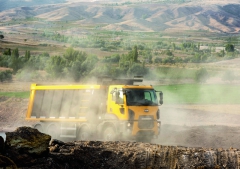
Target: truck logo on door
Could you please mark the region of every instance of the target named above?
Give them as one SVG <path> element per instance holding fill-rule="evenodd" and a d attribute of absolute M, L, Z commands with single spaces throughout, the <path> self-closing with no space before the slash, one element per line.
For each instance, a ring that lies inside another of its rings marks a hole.
<path fill-rule="evenodd" d="M 149 110 L 147 109 L 145 109 L 144 112 L 149 112 Z"/>

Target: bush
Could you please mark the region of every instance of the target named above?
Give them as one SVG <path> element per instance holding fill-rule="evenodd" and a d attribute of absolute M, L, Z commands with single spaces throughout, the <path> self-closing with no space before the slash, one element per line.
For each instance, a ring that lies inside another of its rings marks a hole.
<path fill-rule="evenodd" d="M 11 57 L 7 55 L 3 55 L 1 56 L 0 54 L 0 67 L 9 67 L 11 61 Z"/>
<path fill-rule="evenodd" d="M 104 60 L 103 58 L 102 62 L 107 63 L 118 63 L 120 59 L 120 55 L 118 54 L 113 54 L 112 56 L 108 56 L 104 57 Z"/>
<path fill-rule="evenodd" d="M 234 52 L 234 45 L 232 44 L 228 44 L 225 46 L 225 50 L 228 52 Z"/>
<path fill-rule="evenodd" d="M 147 74 L 148 72 L 148 68 L 147 68 L 143 65 L 135 63 L 136 64 L 134 64 L 128 69 L 127 73 L 128 77 L 136 76 L 137 75 L 141 75 L 142 76 Z"/>
<path fill-rule="evenodd" d="M 5 71 L 0 71 L 0 81 L 2 82 L 7 81 L 11 81 L 12 79 L 12 71 L 11 70 L 7 70 Z"/>
<path fill-rule="evenodd" d="M 161 63 L 162 62 L 162 58 L 157 57 L 154 59 L 154 63 Z"/>

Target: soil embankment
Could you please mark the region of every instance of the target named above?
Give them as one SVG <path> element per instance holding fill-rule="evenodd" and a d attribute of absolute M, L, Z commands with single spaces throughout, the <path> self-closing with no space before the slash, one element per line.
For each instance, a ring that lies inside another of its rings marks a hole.
<path fill-rule="evenodd" d="M 94 168 L 135 169 L 156 169 L 160 168 L 169 169 L 177 169 L 181 168 L 188 169 L 216 169 L 225 168 L 232 169 L 239 168 L 240 150 L 231 148 L 229 149 L 223 149 L 199 148 L 201 147 L 196 148 L 177 146 L 164 146 L 156 144 L 143 143 L 139 142 L 117 141 L 77 141 L 64 143 L 64 142 L 57 140 L 51 140 L 50 136 L 39 132 L 38 130 L 28 127 L 18 127 L 15 131 L 6 133 L 7 137 L 5 144 L 1 143 L 0 146 L 5 151 L 0 151 L 0 167 L 32 169 L 43 169 L 47 168 L 58 169 L 63 169 L 70 168 L 77 169 Z"/>

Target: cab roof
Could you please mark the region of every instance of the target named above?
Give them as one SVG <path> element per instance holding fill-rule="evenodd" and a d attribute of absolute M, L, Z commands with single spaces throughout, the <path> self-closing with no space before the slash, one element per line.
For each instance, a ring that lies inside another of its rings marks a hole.
<path fill-rule="evenodd" d="M 153 86 L 149 85 L 110 85 L 111 88 L 117 88 L 132 89 L 153 89 Z"/>

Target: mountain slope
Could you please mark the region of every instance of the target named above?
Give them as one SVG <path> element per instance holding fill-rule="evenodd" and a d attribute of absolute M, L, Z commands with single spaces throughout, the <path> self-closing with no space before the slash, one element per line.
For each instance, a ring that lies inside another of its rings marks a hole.
<path fill-rule="evenodd" d="M 196 1 L 182 4 L 166 4 L 160 3 L 127 5 L 109 6 L 96 2 L 93 3 L 89 2 L 70 2 L 63 4 L 41 5 L 43 6 L 24 7 L 16 8 L 0 12 L 0 20 L 4 21 L 19 18 L 34 17 L 43 19 L 49 21 L 75 21 L 79 24 L 105 24 L 106 26 L 101 29 L 116 30 L 155 31 L 166 30 L 173 30 L 178 31 L 179 29 L 186 30 L 206 30 L 216 32 L 228 32 L 235 33 L 240 31 L 240 3 L 227 3 L 226 1 L 206 3 Z"/>
<path fill-rule="evenodd" d="M 0 11 L 8 10 L 9 9 L 19 7 L 26 6 L 30 7 L 28 6 L 34 6 L 48 4 L 52 4 L 63 3 L 67 1 L 65 0 L 0 0 Z"/>

